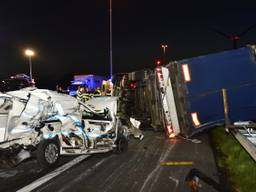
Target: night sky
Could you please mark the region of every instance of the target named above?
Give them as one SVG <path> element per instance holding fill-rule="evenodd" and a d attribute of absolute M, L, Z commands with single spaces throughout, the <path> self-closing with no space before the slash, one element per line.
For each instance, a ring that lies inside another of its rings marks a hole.
<path fill-rule="evenodd" d="M 33 59 L 33 74 L 39 88 L 53 88 L 57 83 L 69 81 L 73 74 L 91 74 L 108 75 L 109 71 L 109 0 L 86 0 L 62 1 L 54 0 L 50 1 L 44 0 L 10 0 L 0 2 L 0 60 L 1 66 L 0 77 L 4 78 L 16 73 L 28 73 L 28 60 L 23 53 L 24 49 L 29 47 L 35 49 L 36 55 Z M 229 34 L 238 34 L 256 23 L 256 1 L 241 0 L 237 1 L 181 1 L 159 0 L 155 1 L 143 0 L 113 0 L 113 73 L 126 72 L 148 68 L 153 68 L 155 59 L 161 57 L 161 43 L 168 43 L 167 56 L 169 60 L 175 60 L 232 49 L 232 43 L 220 35 L 208 29 L 213 28 Z M 249 44 L 256 44 L 256 27 L 243 36 L 239 43 L 240 47 Z"/>

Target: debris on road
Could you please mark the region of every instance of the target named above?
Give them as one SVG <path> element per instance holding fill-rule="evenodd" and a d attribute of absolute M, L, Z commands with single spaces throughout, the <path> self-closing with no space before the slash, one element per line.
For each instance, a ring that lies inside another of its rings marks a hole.
<path fill-rule="evenodd" d="M 210 186 L 211 186 L 216 190 L 220 192 L 223 192 L 221 188 L 220 184 L 219 184 L 211 178 L 206 175 L 197 169 L 196 168 L 192 168 L 194 169 L 191 169 L 185 179 L 185 180 L 190 188 L 191 190 L 191 192 L 198 192 L 202 185 L 200 184 L 200 180 L 204 181 L 204 182 Z"/>

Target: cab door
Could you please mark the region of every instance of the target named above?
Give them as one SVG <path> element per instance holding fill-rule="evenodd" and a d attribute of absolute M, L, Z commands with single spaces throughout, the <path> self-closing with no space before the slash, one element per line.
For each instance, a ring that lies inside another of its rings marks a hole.
<path fill-rule="evenodd" d="M 1 97 L 0 95 L 0 142 L 4 142 L 6 140 L 7 136 L 7 127 L 9 126 L 7 126 L 9 111 L 11 108 L 11 102 L 8 98 L 4 97 Z"/>

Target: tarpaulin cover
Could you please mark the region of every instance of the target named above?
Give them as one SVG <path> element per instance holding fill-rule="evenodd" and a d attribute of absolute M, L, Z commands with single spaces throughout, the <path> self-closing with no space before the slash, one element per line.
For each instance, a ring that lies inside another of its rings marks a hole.
<path fill-rule="evenodd" d="M 188 64 L 190 72 L 191 80 L 190 82 L 186 82 L 186 97 L 188 113 L 197 112 L 201 126 L 194 129 L 194 132 L 216 125 L 218 123 L 224 123 L 223 102 L 221 89 L 226 87 L 228 96 L 228 101 L 231 121 L 248 120 L 256 120 L 256 64 L 254 52 L 250 47 L 240 49 L 222 52 L 222 53 L 213 54 L 177 61 L 179 66 L 182 67 L 182 64 Z"/>

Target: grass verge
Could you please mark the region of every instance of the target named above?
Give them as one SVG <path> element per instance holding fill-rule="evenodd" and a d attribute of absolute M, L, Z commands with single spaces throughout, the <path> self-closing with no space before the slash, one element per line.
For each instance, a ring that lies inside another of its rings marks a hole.
<path fill-rule="evenodd" d="M 231 185 L 231 190 L 241 192 L 256 192 L 256 186 L 255 188 L 256 180 L 256 164 L 254 161 L 239 143 L 232 135 L 226 133 L 223 127 L 219 127 L 212 129 L 211 134 L 213 145 L 216 155 L 217 165 L 220 171 L 222 176 L 224 175 L 226 182 Z M 223 178 L 220 179 L 223 180 Z"/>

